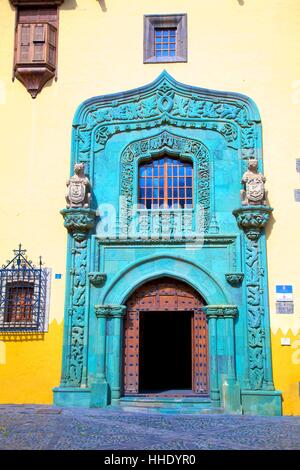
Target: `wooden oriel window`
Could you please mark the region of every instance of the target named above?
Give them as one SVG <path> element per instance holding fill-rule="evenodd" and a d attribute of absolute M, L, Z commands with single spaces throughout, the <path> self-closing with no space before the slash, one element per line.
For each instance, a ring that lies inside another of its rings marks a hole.
<path fill-rule="evenodd" d="M 56 57 L 56 41 L 57 29 L 48 22 L 34 24 L 26 23 L 22 23 L 18 25 L 17 40 L 17 51 L 16 64 L 21 65 L 27 64 L 44 63 L 55 71 Z"/>
<path fill-rule="evenodd" d="M 35 98 L 47 81 L 56 76 L 57 58 L 58 17 L 57 4 L 50 1 L 41 2 L 43 6 L 39 5 L 35 6 L 17 6 L 17 13 L 15 43 L 14 66 L 14 76 L 22 82 L 33 98 Z"/>
<path fill-rule="evenodd" d="M 139 194 L 138 201 L 142 208 L 150 209 L 167 208 L 193 208 L 193 166 L 191 162 L 187 161 L 183 161 L 178 158 L 172 158 L 167 156 L 163 156 L 141 164 L 139 165 Z"/>

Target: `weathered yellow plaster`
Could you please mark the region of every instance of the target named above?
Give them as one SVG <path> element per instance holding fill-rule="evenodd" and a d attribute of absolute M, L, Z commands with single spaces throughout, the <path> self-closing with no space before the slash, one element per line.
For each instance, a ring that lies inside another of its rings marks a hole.
<path fill-rule="evenodd" d="M 6 357 L 5 365 L 0 363 L 0 403 L 13 403 L 17 404 L 28 403 L 52 404 L 52 388 L 58 384 L 60 379 L 62 340 L 62 323 L 58 324 L 55 319 L 49 326 L 49 332 L 44 334 L 36 333 L 10 333 L 0 334 L 0 341 L 5 341 Z"/>
<path fill-rule="evenodd" d="M 300 329 L 296 335 L 289 329 L 285 334 L 279 329 L 276 334 L 272 334 L 272 358 L 273 368 L 275 387 L 283 392 L 283 413 L 286 415 L 300 415 Z M 281 340 L 283 338 L 290 338 L 291 344 L 290 346 L 281 346 Z"/>
<path fill-rule="evenodd" d="M 4 341 L 0 341 L 0 365 L 5 365 L 6 363 L 6 346 Z"/>

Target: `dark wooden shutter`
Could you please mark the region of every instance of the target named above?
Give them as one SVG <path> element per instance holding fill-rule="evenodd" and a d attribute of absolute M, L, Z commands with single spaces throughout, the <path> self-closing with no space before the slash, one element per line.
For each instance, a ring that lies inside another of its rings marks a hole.
<path fill-rule="evenodd" d="M 44 62 L 46 59 L 46 45 L 45 38 L 47 25 L 45 24 L 35 24 L 37 25 L 33 25 L 34 29 L 33 38 L 33 58 L 32 58 L 34 62 L 39 61 Z"/>
<path fill-rule="evenodd" d="M 20 24 L 18 28 L 19 29 L 18 34 L 19 41 L 18 42 L 18 48 L 19 52 L 18 57 L 18 62 L 25 63 L 27 63 L 31 61 L 31 52 L 30 48 L 31 40 L 31 29 L 32 29 L 30 24 Z"/>
<path fill-rule="evenodd" d="M 48 33 L 48 61 L 51 65 L 55 66 L 56 62 L 56 45 L 57 31 L 55 27 L 49 24 Z"/>

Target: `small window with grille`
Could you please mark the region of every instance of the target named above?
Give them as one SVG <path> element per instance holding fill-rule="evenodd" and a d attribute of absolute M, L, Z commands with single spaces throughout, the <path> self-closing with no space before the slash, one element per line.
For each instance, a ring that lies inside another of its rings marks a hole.
<path fill-rule="evenodd" d="M 174 158 L 164 155 L 164 156 L 154 159 L 149 162 L 142 163 L 139 167 L 139 196 L 138 200 L 140 208 L 151 209 L 168 208 L 176 209 L 193 208 L 193 166 L 191 162 L 187 161 L 183 161 L 178 158 Z"/>
<path fill-rule="evenodd" d="M 47 309 L 48 307 L 49 271 L 47 268 L 43 267 L 41 259 L 38 266 L 33 265 L 33 263 L 27 259 L 26 252 L 20 245 L 18 249 L 13 251 L 15 256 L 0 269 L 0 331 L 36 331 L 40 332 L 47 331 L 48 321 Z"/>
<path fill-rule="evenodd" d="M 158 57 L 174 57 L 176 54 L 176 32 L 177 32 L 176 28 L 155 28 L 155 55 L 158 59 Z"/>
<path fill-rule="evenodd" d="M 187 62 L 187 14 L 178 14 L 174 15 L 144 15 L 144 63 L 171 62 Z"/>

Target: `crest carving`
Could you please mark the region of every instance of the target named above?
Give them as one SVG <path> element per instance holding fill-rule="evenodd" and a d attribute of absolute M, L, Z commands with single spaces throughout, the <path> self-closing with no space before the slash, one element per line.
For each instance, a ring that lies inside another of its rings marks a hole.
<path fill-rule="evenodd" d="M 243 174 L 241 183 L 244 185 L 244 189 L 241 192 L 242 205 L 266 205 L 266 198 L 265 183 L 266 179 L 265 176 L 258 172 L 258 159 L 249 159 L 248 164 L 248 170 Z"/>
<path fill-rule="evenodd" d="M 74 168 L 74 173 L 67 182 L 67 192 L 66 194 L 67 208 L 76 208 L 81 207 L 86 208 L 90 207 L 91 193 L 91 186 L 89 180 L 84 173 L 84 163 L 75 163 Z"/>

